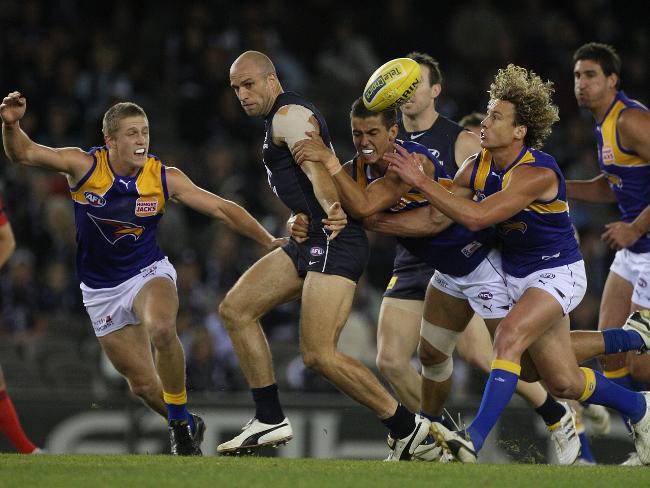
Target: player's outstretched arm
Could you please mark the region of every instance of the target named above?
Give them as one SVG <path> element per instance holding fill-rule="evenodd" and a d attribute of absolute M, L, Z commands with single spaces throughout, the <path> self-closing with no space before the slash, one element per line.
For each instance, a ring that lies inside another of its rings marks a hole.
<path fill-rule="evenodd" d="M 26 111 L 26 99 L 18 92 L 12 92 L 4 98 L 0 107 L 0 116 L 2 120 L 2 130 L 4 150 L 8 158 L 13 162 L 25 165 L 46 168 L 66 174 L 70 177 L 70 182 L 74 183 L 82 178 L 92 166 L 93 160 L 92 156 L 78 148 L 52 148 L 35 143 L 21 128 L 19 123 Z"/>
<path fill-rule="evenodd" d="M 409 190 L 409 186 L 402 183 L 395 174 L 377 179 L 370 185 L 364 188 L 359 185 L 344 168 L 332 150 L 327 147 L 317 133 L 309 132 L 310 139 L 298 141 L 293 148 L 293 155 L 298 163 L 303 164 L 309 161 L 321 163 L 329 172 L 335 183 L 344 208 L 355 218 L 363 218 L 381 211 L 397 202 L 403 194 Z"/>
<path fill-rule="evenodd" d="M 452 220 L 440 212 L 431 205 L 404 212 L 379 212 L 363 220 L 363 225 L 365 229 L 384 234 L 400 237 L 418 237 L 435 236 L 446 229 L 453 224 Z"/>
<path fill-rule="evenodd" d="M 614 193 L 611 189 L 604 174 L 598 176 L 589 180 L 566 180 L 566 190 L 568 198 L 583 201 L 594 203 L 612 203 L 617 201 Z"/>
<path fill-rule="evenodd" d="M 399 174 L 402 179 L 420 190 L 435 207 L 450 218 L 473 231 L 477 231 L 506 220 L 538 199 L 550 199 L 556 194 L 558 181 L 555 172 L 546 168 L 522 167 L 513 171 L 509 184 L 502 190 L 479 202 L 467 199 L 460 195 L 452 193 L 423 173 L 417 160 L 402 147 L 397 147 L 397 152 L 385 155 L 385 159 L 391 163 L 389 169 Z M 467 175 L 470 165 L 464 164 L 454 180 L 455 184 Z"/>
<path fill-rule="evenodd" d="M 166 179 L 169 197 L 199 212 L 219 220 L 233 230 L 254 240 L 269 250 L 284 244 L 286 239 L 274 237 L 253 217 L 241 206 L 231 201 L 222 198 L 197 186 L 178 168 L 168 167 L 166 171 Z"/>
<path fill-rule="evenodd" d="M 0 267 L 1 269 L 14 252 L 16 246 L 16 242 L 10 222 L 6 222 L 4 225 L 0 225 Z"/>

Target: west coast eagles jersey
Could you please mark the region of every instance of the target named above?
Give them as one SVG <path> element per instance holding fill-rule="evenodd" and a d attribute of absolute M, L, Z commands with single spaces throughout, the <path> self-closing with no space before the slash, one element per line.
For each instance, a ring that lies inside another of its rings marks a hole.
<path fill-rule="evenodd" d="M 464 276 L 475 269 L 490 251 L 493 231 L 489 229 L 478 232 L 473 232 L 458 224 L 454 224 L 435 236 L 414 238 L 398 238 L 398 243 L 402 245 L 412 258 L 414 262 L 408 264 L 425 263 L 442 272 L 454 276 Z M 451 185 L 451 180 L 440 163 L 428 149 L 419 143 L 397 140 L 397 142 L 410 152 L 423 154 L 432 161 L 434 168 L 434 180 L 447 187 Z M 411 189 L 402 199 L 398 206 L 387 210 L 393 212 L 408 211 L 429 204 L 424 195 L 416 189 Z M 353 177 L 362 186 L 366 186 L 376 179 L 371 176 L 369 165 L 361 164 L 356 157 L 352 163 Z M 405 262 L 398 262 L 401 256 L 397 253 L 394 267 L 402 269 L 406 266 Z"/>
<path fill-rule="evenodd" d="M 549 201 L 535 201 L 509 219 L 497 225 L 497 235 L 502 243 L 502 259 L 505 272 L 516 277 L 524 277 L 535 271 L 569 264 L 582 259 L 570 220 L 566 192 L 565 180 L 554 158 L 547 153 L 524 146 L 516 159 L 504 171 L 494 165 L 491 153 L 485 148 L 478 155 L 472 172 L 470 185 L 479 201 L 505 188 L 509 182 L 513 170 L 522 165 L 549 168 L 557 174 L 559 179 L 559 186 L 557 196 Z"/>
<path fill-rule="evenodd" d="M 94 160 L 92 167 L 76 186 L 70 189 L 75 209 L 77 252 L 77 267 L 80 280 L 90 288 L 108 288 L 116 286 L 139 273 L 142 269 L 165 256 L 156 243 L 156 228 L 165 208 L 165 203 L 168 198 L 165 176 L 165 167 L 157 157 L 148 155 L 145 165 L 134 177 L 124 177 L 115 174 L 109 162 L 109 152 L 105 146 L 88 151 Z"/>
<path fill-rule="evenodd" d="M 629 99 L 623 92 L 619 91 L 614 101 L 601 122 L 596 124 L 596 136 L 598 147 L 598 153 L 599 165 L 616 197 L 622 220 L 626 222 L 632 222 L 650 203 L 650 162 L 643 159 L 636 154 L 622 147 L 616 129 L 618 118 L 623 111 L 630 109 L 637 109 L 648 111 L 646 107 L 634 100 Z M 645 234 L 632 246 L 628 248 L 631 252 L 642 253 L 650 252 L 650 234 Z"/>

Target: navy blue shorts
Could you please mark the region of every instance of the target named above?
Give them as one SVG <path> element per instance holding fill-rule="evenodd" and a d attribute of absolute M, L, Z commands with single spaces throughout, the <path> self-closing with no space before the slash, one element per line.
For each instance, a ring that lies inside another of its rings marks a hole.
<path fill-rule="evenodd" d="M 365 232 L 360 229 L 350 229 L 346 228 L 334 239 L 328 242 L 325 233 L 313 235 L 303 243 L 297 243 L 294 239 L 290 239 L 289 243 L 282 248 L 292 260 L 300 277 L 305 277 L 308 271 L 312 271 L 327 274 L 343 276 L 355 282 L 359 280 L 366 266 L 369 256 L 369 245 Z"/>
<path fill-rule="evenodd" d="M 383 295 L 385 297 L 414 300 L 424 300 L 427 287 L 436 269 L 426 264 L 421 263 L 416 265 L 412 265 L 394 270 L 391 278 Z"/>

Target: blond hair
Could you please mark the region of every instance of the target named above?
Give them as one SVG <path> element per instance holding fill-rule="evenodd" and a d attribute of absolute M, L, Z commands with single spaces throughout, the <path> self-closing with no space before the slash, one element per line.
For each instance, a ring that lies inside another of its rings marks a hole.
<path fill-rule="evenodd" d="M 500 100 L 509 102 L 514 105 L 515 114 L 514 125 L 525 125 L 527 129 L 524 142 L 527 146 L 537 149 L 541 148 L 545 140 L 552 133 L 552 125 L 559 120 L 559 108 L 552 103 L 553 85 L 551 81 L 543 81 L 536 73 L 510 63 L 507 68 L 499 70 L 488 92 L 492 100 Z"/>
<path fill-rule="evenodd" d="M 125 118 L 135 116 L 141 116 L 147 119 L 145 111 L 137 104 L 130 102 L 122 102 L 114 105 L 108 109 L 104 115 L 102 123 L 102 131 L 105 137 L 113 137 L 119 128 L 120 121 Z"/>

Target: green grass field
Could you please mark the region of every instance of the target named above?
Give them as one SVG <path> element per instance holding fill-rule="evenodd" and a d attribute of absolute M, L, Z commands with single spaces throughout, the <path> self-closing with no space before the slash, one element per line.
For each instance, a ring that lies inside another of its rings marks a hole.
<path fill-rule="evenodd" d="M 161 487 L 166 486 L 183 488 L 193 486 L 220 487 L 288 487 L 292 488 L 329 486 L 340 487 L 398 487 L 427 486 L 432 488 L 445 487 L 499 488 L 510 487 L 622 487 L 638 488 L 650 486 L 650 467 L 591 466 L 564 467 L 543 465 L 476 465 L 417 463 L 384 463 L 379 461 L 292 459 L 252 457 L 244 458 L 210 457 L 198 458 L 181 458 L 159 455 L 76 455 L 28 456 L 0 453 L 0 487 L 124 487 Z"/>

